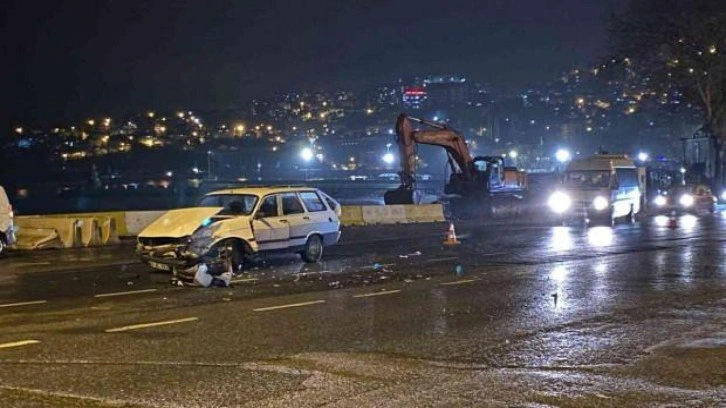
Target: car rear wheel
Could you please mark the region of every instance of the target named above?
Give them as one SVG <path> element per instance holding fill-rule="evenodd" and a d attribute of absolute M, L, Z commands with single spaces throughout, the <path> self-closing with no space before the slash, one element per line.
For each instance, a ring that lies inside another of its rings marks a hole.
<path fill-rule="evenodd" d="M 313 263 L 317 262 L 321 259 L 323 252 L 323 243 L 321 237 L 318 235 L 313 235 L 308 238 L 304 249 L 301 253 L 303 260 L 308 263 Z"/>

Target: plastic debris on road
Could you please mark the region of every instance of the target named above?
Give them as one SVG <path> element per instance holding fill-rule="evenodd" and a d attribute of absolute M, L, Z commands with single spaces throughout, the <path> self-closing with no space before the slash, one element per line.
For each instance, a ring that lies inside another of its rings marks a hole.
<path fill-rule="evenodd" d="M 462 265 L 457 263 L 454 269 L 456 275 L 459 276 L 464 275 L 464 269 Z"/>
<path fill-rule="evenodd" d="M 422 255 L 421 251 L 416 251 L 412 253 L 399 255 L 399 258 L 405 259 L 411 257 L 420 256 Z"/>
<path fill-rule="evenodd" d="M 196 274 L 195 272 L 194 282 L 200 286 L 204 287 L 208 287 L 212 284 L 213 278 L 208 272 L 208 268 L 205 264 L 201 264 L 197 269 Z"/>

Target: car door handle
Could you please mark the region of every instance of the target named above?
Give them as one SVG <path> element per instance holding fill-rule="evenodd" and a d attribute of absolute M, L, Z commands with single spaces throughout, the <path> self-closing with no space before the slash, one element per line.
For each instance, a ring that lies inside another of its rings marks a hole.
<path fill-rule="evenodd" d="M 282 223 L 288 223 L 288 220 L 284 219 L 278 220 Z"/>
<path fill-rule="evenodd" d="M 306 216 L 305 217 L 304 215 L 303 220 L 308 220 L 309 222 L 310 218 L 311 217 Z"/>

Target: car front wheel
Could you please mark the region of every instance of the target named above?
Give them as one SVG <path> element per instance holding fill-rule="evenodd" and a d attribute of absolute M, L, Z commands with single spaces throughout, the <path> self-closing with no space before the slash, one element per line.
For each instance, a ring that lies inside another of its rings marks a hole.
<path fill-rule="evenodd" d="M 7 243 L 6 245 L 5 237 L 0 234 L 0 255 L 2 255 L 5 251 L 7 248 Z"/>
<path fill-rule="evenodd" d="M 303 260 L 308 263 L 313 263 L 317 262 L 321 259 L 323 252 L 323 243 L 321 237 L 318 235 L 313 235 L 308 238 L 304 249 L 301 253 Z"/>

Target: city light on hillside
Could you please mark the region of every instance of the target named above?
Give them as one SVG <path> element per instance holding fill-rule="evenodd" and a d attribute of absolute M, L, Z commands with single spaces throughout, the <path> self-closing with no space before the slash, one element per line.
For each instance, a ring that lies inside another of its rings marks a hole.
<path fill-rule="evenodd" d="M 16 133 L 21 134 L 23 133 L 23 128 L 21 127 L 16 127 L 15 130 Z"/>

